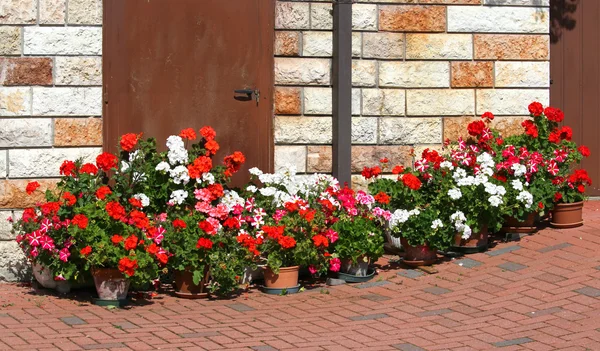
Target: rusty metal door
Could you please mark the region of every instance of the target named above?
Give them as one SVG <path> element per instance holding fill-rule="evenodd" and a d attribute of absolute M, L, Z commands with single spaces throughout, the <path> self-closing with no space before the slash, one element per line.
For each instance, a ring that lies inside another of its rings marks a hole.
<path fill-rule="evenodd" d="M 562 109 L 565 113 L 565 124 L 572 127 L 574 140 L 589 147 L 592 152 L 591 156 L 582 163 L 582 167 L 586 169 L 593 181 L 593 186 L 588 188 L 587 195 L 600 196 L 600 124 L 600 20 L 600 0 L 551 0 L 551 104 Z"/>
<path fill-rule="evenodd" d="M 219 161 L 225 155 L 237 150 L 241 151 L 247 156 L 247 163 L 235 179 L 238 184 L 246 178 L 248 168 L 256 166 L 271 171 L 273 166 L 272 118 L 274 7 L 274 0 L 248 0 L 238 1 L 208 0 L 104 0 L 103 55 L 104 97 L 104 148 L 114 152 L 120 135 L 130 132 L 143 132 L 145 136 L 155 137 L 163 144 L 166 137 L 188 127 L 198 129 L 204 125 L 210 125 L 216 130 L 221 149 L 217 155 Z M 238 89 L 249 89 L 253 94 L 233 93 Z M 260 93 L 258 100 L 254 90 Z"/>

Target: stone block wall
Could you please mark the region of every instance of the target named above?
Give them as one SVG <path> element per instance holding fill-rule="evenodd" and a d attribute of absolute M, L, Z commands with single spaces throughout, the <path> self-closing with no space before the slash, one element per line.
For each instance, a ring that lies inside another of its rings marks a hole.
<path fill-rule="evenodd" d="M 20 216 L 20 209 L 32 205 L 42 197 L 29 197 L 24 191 L 27 181 L 36 180 L 42 185 L 41 190 L 52 188 L 56 182 L 59 167 L 64 159 L 74 159 L 79 157 L 92 158 L 100 151 L 102 142 L 101 101 L 102 0 L 1 0 L 0 5 L 0 281 L 17 279 L 23 274 L 22 257 L 10 233 L 10 226 L 6 219 L 11 216 Z"/>
<path fill-rule="evenodd" d="M 549 0 L 358 0 L 353 4 L 352 71 L 353 90 L 352 95 L 353 132 L 352 167 L 356 174 L 365 166 L 374 166 L 382 156 L 386 156 L 394 163 L 409 164 L 413 161 L 409 151 L 412 147 L 418 153 L 425 148 L 438 148 L 447 137 L 453 139 L 462 133 L 468 123 L 489 110 L 498 116 L 493 123 L 506 134 L 519 132 L 529 103 L 535 99 L 547 105 L 549 97 Z M 278 0 L 276 10 L 275 65 L 275 167 L 291 163 L 301 172 L 331 172 L 332 103 L 331 99 L 332 1 Z"/>

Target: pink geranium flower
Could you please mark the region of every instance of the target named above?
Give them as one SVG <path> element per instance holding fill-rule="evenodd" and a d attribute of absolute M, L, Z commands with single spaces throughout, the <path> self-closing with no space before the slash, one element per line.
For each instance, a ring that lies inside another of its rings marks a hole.
<path fill-rule="evenodd" d="M 340 270 L 341 266 L 341 260 L 338 258 L 332 258 L 330 261 L 330 270 L 333 272 L 337 272 Z"/>
<path fill-rule="evenodd" d="M 332 244 L 339 239 L 339 236 L 337 232 L 329 228 L 325 234 L 325 235 Z"/>
<path fill-rule="evenodd" d="M 316 274 L 317 272 L 317 270 L 315 266 L 314 265 L 310 265 L 309 264 L 308 269 L 311 274 Z"/>

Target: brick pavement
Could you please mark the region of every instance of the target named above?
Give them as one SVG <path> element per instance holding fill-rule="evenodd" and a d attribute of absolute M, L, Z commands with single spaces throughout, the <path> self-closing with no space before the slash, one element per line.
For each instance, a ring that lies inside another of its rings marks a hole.
<path fill-rule="evenodd" d="M 588 202 L 584 211 L 585 226 L 569 230 L 546 229 L 515 242 L 498 242 L 490 251 L 440 263 L 434 275 L 406 269 L 387 257 L 382 259 L 378 277 L 368 284 L 330 287 L 318 283 L 298 295 L 272 296 L 251 290 L 236 298 L 227 300 L 183 300 L 163 294 L 151 300 L 137 302 L 121 310 L 111 310 L 91 305 L 86 295 L 56 296 L 46 291 L 15 284 L 0 284 L 0 350 L 313 350 L 483 350 L 490 349 L 513 350 L 600 350 L 600 202 Z"/>

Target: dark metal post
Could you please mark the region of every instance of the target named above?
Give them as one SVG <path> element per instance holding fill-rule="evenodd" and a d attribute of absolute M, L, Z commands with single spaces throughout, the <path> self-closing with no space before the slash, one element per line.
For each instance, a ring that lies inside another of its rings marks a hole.
<path fill-rule="evenodd" d="M 332 91 L 333 95 L 333 134 L 332 139 L 333 143 L 332 152 L 333 175 L 339 180 L 342 185 L 347 182 L 351 186 L 351 130 L 352 121 L 351 117 L 352 95 L 352 0 L 338 0 L 333 2 L 333 74 L 332 81 L 333 87 Z"/>

